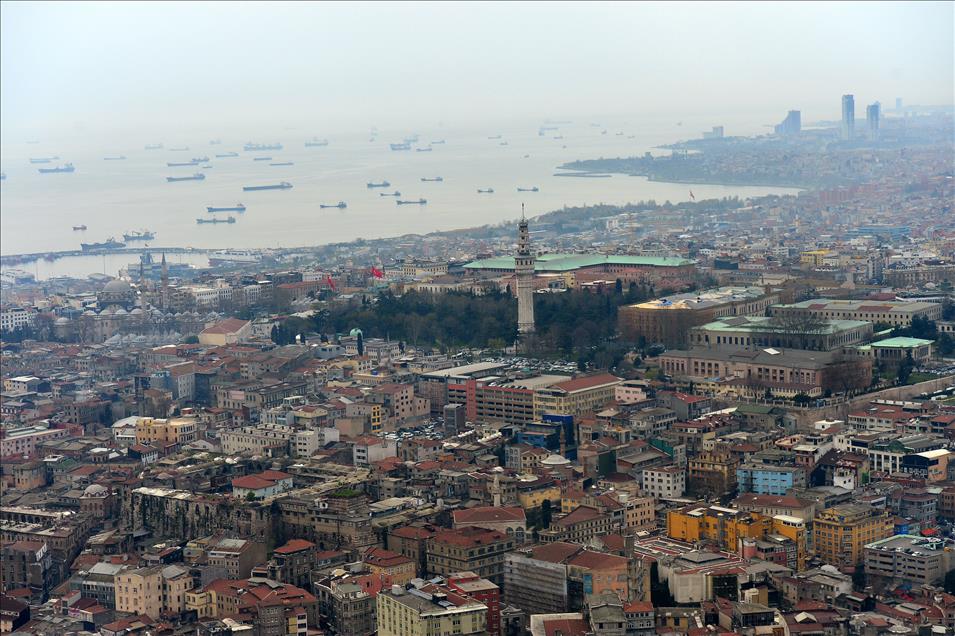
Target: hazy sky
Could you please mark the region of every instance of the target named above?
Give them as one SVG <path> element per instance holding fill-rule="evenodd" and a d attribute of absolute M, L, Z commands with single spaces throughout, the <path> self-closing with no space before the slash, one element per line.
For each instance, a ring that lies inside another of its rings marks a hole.
<path fill-rule="evenodd" d="M 364 130 L 370 125 L 414 127 L 443 121 L 453 125 L 548 117 L 707 115 L 726 122 L 753 117 L 765 123 L 781 120 L 788 108 L 802 109 L 804 122 L 839 116 L 840 95 L 854 92 L 859 112 L 875 99 L 890 107 L 898 95 L 910 104 L 951 104 L 953 99 L 953 2 L 695 3 L 284 3 L 2 2 L 0 121 L 5 138 L 81 127 L 87 131 L 199 128 L 206 126 L 309 124 L 315 131 Z"/>

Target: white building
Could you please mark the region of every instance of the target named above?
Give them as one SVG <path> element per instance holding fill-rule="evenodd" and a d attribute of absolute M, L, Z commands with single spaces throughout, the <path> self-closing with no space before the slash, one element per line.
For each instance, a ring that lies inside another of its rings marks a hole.
<path fill-rule="evenodd" d="M 660 499 L 666 499 L 682 497 L 685 493 L 686 481 L 686 471 L 682 467 L 670 465 L 659 467 L 643 469 L 643 492 L 647 495 Z"/>
<path fill-rule="evenodd" d="M 22 307 L 8 307 L 0 311 L 0 330 L 5 331 L 11 331 L 21 327 L 32 327 L 35 323 L 36 312 Z"/>

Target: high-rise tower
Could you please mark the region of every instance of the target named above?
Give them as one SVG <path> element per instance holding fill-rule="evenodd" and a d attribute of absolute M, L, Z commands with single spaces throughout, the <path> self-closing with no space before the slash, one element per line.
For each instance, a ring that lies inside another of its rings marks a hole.
<path fill-rule="evenodd" d="M 519 237 L 518 250 L 515 259 L 515 272 L 517 279 L 518 316 L 518 334 L 529 334 L 535 332 L 534 307 L 533 302 L 535 263 L 536 258 L 531 250 L 527 220 L 522 211 L 522 217 L 519 223 Z"/>
<path fill-rule="evenodd" d="M 842 123 L 841 134 L 843 140 L 852 140 L 854 137 L 855 113 L 854 104 L 854 95 L 847 94 L 842 96 Z"/>

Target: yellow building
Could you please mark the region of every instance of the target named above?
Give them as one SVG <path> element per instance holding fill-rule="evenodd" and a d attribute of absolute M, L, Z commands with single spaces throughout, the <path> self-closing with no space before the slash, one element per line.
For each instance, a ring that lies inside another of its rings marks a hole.
<path fill-rule="evenodd" d="M 374 547 L 369 549 L 364 553 L 363 561 L 372 573 L 389 576 L 394 585 L 403 585 L 411 581 L 417 575 L 414 561 L 407 556 L 381 548 Z"/>
<path fill-rule="evenodd" d="M 186 569 L 176 566 L 156 566 L 124 571 L 115 575 L 114 592 L 116 611 L 131 614 L 145 614 L 156 620 L 163 612 L 178 614 L 186 610 L 187 593 L 193 586 L 193 580 Z"/>
<path fill-rule="evenodd" d="M 533 400 L 535 419 L 541 420 L 545 414 L 558 415 L 579 415 L 583 413 L 598 410 L 614 399 L 615 388 L 623 380 L 606 372 L 589 376 L 585 376 L 535 389 Z"/>
<path fill-rule="evenodd" d="M 557 484 L 543 488 L 539 488 L 531 490 L 521 490 L 519 484 L 518 489 L 518 500 L 521 507 L 526 510 L 534 508 L 539 508 L 545 500 L 551 501 L 553 503 L 562 501 L 560 488 Z"/>
<path fill-rule="evenodd" d="M 414 595 L 399 585 L 377 595 L 377 623 L 379 636 L 428 636 L 448 634 L 463 635 L 481 635 L 486 634 L 487 606 L 446 587 L 431 584 L 421 587 Z"/>
<path fill-rule="evenodd" d="M 136 422 L 136 444 L 187 444 L 197 440 L 197 417 L 185 417 L 166 419 L 162 419 L 143 417 Z"/>
<path fill-rule="evenodd" d="M 863 561 L 865 545 L 875 542 L 893 535 L 893 524 L 886 511 L 864 504 L 844 504 L 820 511 L 816 515 L 813 521 L 813 536 L 816 555 L 829 564 L 839 567 L 855 566 Z"/>
<path fill-rule="evenodd" d="M 702 541 L 713 542 L 721 548 L 730 551 L 740 550 L 742 539 L 763 539 L 771 535 L 777 535 L 793 541 L 796 546 L 796 569 L 802 569 L 805 564 L 807 528 L 804 520 L 783 515 L 769 516 L 753 511 L 747 512 L 725 507 L 700 503 L 668 511 L 667 516 L 667 534 L 671 538 L 691 543 Z"/>
<path fill-rule="evenodd" d="M 833 253 L 832 251 L 827 249 L 821 249 L 817 250 L 811 250 L 800 252 L 800 264 L 804 267 L 811 267 L 813 268 L 822 266 L 826 257 Z"/>

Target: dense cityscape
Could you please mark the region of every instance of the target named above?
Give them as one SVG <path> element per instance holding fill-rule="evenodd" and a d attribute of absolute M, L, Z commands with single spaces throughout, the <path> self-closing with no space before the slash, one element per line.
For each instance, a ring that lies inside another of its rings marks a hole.
<path fill-rule="evenodd" d="M 647 1 L 143 2 L 0 0 L 0 636 L 955 636 L 955 3 L 951 0 L 832 2 Z"/>

